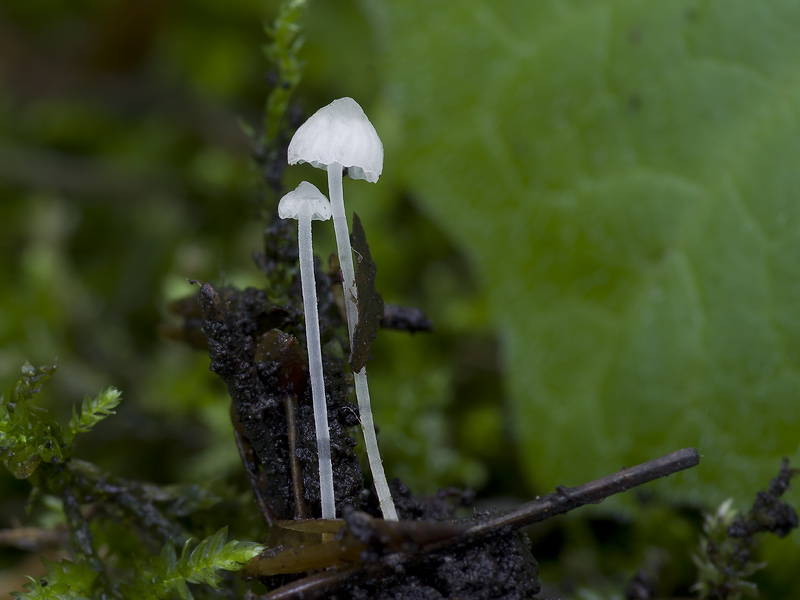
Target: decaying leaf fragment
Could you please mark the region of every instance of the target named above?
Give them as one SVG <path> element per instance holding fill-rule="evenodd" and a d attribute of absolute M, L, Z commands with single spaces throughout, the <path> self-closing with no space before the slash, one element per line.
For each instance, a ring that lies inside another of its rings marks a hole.
<path fill-rule="evenodd" d="M 349 362 L 354 372 L 358 372 L 366 366 L 370 349 L 380 327 L 384 312 L 384 302 L 382 296 L 375 290 L 375 279 L 377 271 L 377 267 L 372 259 L 364 230 L 358 215 L 354 213 L 353 218 L 353 230 L 350 236 L 352 245 L 356 255 L 356 284 L 358 291 L 358 322 L 355 329 Z"/>

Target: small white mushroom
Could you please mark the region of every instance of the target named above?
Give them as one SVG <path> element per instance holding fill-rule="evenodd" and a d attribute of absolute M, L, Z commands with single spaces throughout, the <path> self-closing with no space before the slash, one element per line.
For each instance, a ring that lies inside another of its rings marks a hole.
<path fill-rule="evenodd" d="M 351 98 L 341 98 L 320 109 L 298 129 L 289 144 L 287 155 L 289 165 L 306 162 L 313 166 L 327 171 L 330 197 L 340 265 L 342 271 L 348 329 L 351 341 L 358 318 L 356 301 L 357 294 L 348 223 L 343 201 L 342 174 L 345 167 L 350 177 L 376 183 L 382 171 L 383 161 L 383 146 L 374 128 L 357 102 Z"/>
<path fill-rule="evenodd" d="M 351 345 L 358 320 L 357 293 L 347 217 L 344 206 L 342 180 L 344 168 L 350 177 L 376 183 L 382 172 L 383 160 L 383 146 L 374 128 L 358 103 L 351 98 L 341 98 L 320 109 L 297 130 L 288 147 L 288 163 L 292 165 L 304 162 L 327 171 L 330 199 L 344 292 L 346 318 Z M 354 374 L 355 386 L 366 449 L 380 505 L 385 519 L 398 520 L 380 457 L 374 426 L 368 390 L 366 368 Z"/>
<path fill-rule="evenodd" d="M 317 168 L 325 169 L 330 165 L 338 162 L 341 167 L 348 168 L 348 175 L 353 179 L 363 179 L 375 184 L 382 173 L 383 159 L 383 148 L 380 138 L 361 107 L 351 98 L 347 97 L 335 100 L 330 104 L 320 109 L 297 130 L 290 143 L 287 155 L 289 165 L 306 162 Z"/>
<path fill-rule="evenodd" d="M 280 201 L 278 207 L 279 217 L 283 219 L 291 218 L 298 220 L 298 239 L 300 270 L 306 329 L 306 335 L 316 432 L 319 466 L 322 519 L 335 519 L 334 493 L 330 441 L 323 373 L 317 301 L 314 270 L 311 220 L 328 220 L 331 216 L 330 202 L 314 185 L 303 181 L 295 190 L 285 195 Z"/>

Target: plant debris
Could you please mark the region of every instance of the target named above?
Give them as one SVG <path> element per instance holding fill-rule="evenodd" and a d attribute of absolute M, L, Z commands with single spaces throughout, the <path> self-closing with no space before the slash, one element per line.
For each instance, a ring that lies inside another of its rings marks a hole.
<path fill-rule="evenodd" d="M 728 535 L 732 537 L 747 540 L 757 533 L 768 532 L 782 538 L 798 527 L 798 515 L 795 509 L 781 499 L 782 495 L 791 488 L 790 484 L 793 477 L 800 473 L 797 469 L 790 469 L 788 459 L 783 459 L 779 474 L 772 479 L 767 490 L 758 492 L 753 505 L 748 513 L 737 518 L 728 529 Z"/>
<path fill-rule="evenodd" d="M 413 307 L 403 307 L 385 303 L 383 316 L 380 323 L 382 328 L 408 332 L 408 333 L 425 332 L 433 332 L 433 324 L 429 317 L 420 309 Z"/>
<path fill-rule="evenodd" d="M 369 351 L 380 327 L 384 312 L 384 302 L 382 296 L 375 290 L 375 280 L 377 268 L 371 256 L 365 233 L 359 217 L 354 212 L 353 219 L 353 229 L 350 235 L 352 246 L 357 258 L 355 279 L 358 292 L 358 322 L 355 328 L 349 363 L 355 373 L 365 367 L 369 356 Z"/>
<path fill-rule="evenodd" d="M 398 598 L 420 600 L 448 598 L 479 599 L 533 599 L 539 590 L 538 565 L 529 551 L 529 543 L 521 528 L 632 488 L 698 464 L 700 456 L 694 448 L 688 448 L 573 488 L 558 487 L 555 492 L 503 513 L 484 513 L 471 519 L 432 521 L 423 512 L 415 514 L 422 520 L 390 522 L 351 510 L 345 512 L 344 522 L 330 521 L 305 524 L 301 522 L 282 526 L 310 533 L 316 527 L 317 539 L 306 539 L 291 547 L 271 546 L 246 566 L 243 575 L 248 578 L 260 578 L 265 584 L 275 583 L 275 574 L 318 570 L 327 564 L 328 569 L 284 585 L 263 596 L 262 600 L 302 600 L 355 598 L 386 600 Z M 392 495 L 401 499 L 397 505 L 402 517 L 407 520 L 409 491 L 395 488 Z"/>
<path fill-rule="evenodd" d="M 757 596 L 757 586 L 746 579 L 762 568 L 764 564 L 751 560 L 757 546 L 759 534 L 770 533 L 782 538 L 798 527 L 798 515 L 794 508 L 785 503 L 780 497 L 790 488 L 791 479 L 800 472 L 796 469 L 790 469 L 788 459 L 783 459 L 779 474 L 772 479 L 767 490 L 758 492 L 752 508 L 745 514 L 740 515 L 732 506 L 732 500 L 725 501 L 714 514 L 707 516 L 699 554 L 693 558 L 698 568 L 698 583 L 692 588 L 699 593 L 701 599 L 716 600 L 738 600 L 744 595 Z"/>

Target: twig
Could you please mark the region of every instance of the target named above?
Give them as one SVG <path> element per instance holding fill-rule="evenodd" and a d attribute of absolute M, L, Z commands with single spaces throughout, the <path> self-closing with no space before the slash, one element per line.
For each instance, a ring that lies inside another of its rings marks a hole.
<path fill-rule="evenodd" d="M 297 452 L 298 447 L 297 424 L 297 418 L 298 402 L 297 397 L 293 394 L 287 394 L 285 401 L 285 405 L 288 434 L 288 440 L 293 491 L 295 503 L 295 519 L 305 519 L 309 517 L 308 511 L 304 499 L 303 480 L 300 462 Z"/>
<path fill-rule="evenodd" d="M 106 509 L 116 506 L 137 519 L 140 525 L 153 537 L 163 543 L 171 539 L 178 541 L 185 540 L 188 536 L 182 526 L 168 518 L 153 502 L 145 497 L 141 484 L 105 473 L 94 465 L 73 458 L 69 463 L 69 472 L 75 483 L 75 489 L 82 495 L 81 502 L 94 502 L 97 506 Z M 106 502 L 110 502 L 112 507 L 104 506 Z"/>
<path fill-rule="evenodd" d="M 104 577 L 104 568 L 97 555 L 93 546 L 93 537 L 88 523 L 84 518 L 80 508 L 80 504 L 71 486 L 65 486 L 61 492 L 64 512 L 69 530 L 70 538 L 76 560 L 84 562 Z"/>
<path fill-rule="evenodd" d="M 607 497 L 626 491 L 632 488 L 695 466 L 699 463 L 700 455 L 695 448 L 685 448 L 660 458 L 655 459 L 588 483 L 572 488 L 558 487 L 556 492 L 520 506 L 501 515 L 484 520 L 469 528 L 465 535 L 475 537 L 494 532 L 503 527 L 509 526 L 516 529 L 568 512 L 584 505 L 600 503 Z"/>
<path fill-rule="evenodd" d="M 251 445 L 247 439 L 244 427 L 239 418 L 238 412 L 234 403 L 231 403 L 230 411 L 231 415 L 231 419 L 234 427 L 234 439 L 249 481 L 262 515 L 269 527 L 273 526 L 278 517 L 276 512 L 261 492 L 261 485 L 259 481 L 259 470 L 258 463 Z"/>
<path fill-rule="evenodd" d="M 67 530 L 66 526 L 58 526 L 54 528 L 26 527 L 16 527 L 9 529 L 0 530 L 0 546 L 8 546 L 30 551 L 38 550 L 44 547 L 53 545 L 57 546 L 65 544 L 67 537 Z"/>
<path fill-rule="evenodd" d="M 327 597 L 331 592 L 358 574 L 363 573 L 362 569 L 354 568 L 340 571 L 330 570 L 315 574 L 276 589 L 260 597 L 259 600 L 315 600 Z"/>

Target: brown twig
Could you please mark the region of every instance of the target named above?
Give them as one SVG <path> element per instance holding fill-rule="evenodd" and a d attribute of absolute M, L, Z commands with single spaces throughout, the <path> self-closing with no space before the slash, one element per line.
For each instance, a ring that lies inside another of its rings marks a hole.
<path fill-rule="evenodd" d="M 232 422 L 234 426 L 234 439 L 247 475 L 248 479 L 257 501 L 262 515 L 268 525 L 272 527 L 279 517 L 276 512 L 261 492 L 261 484 L 259 481 L 259 471 L 258 464 L 253 449 L 246 436 L 244 428 L 239 418 L 237 409 L 232 402 L 230 409 Z"/>
<path fill-rule="evenodd" d="M 80 504 L 71 486 L 65 486 L 62 491 L 63 508 L 67 523 L 71 543 L 76 560 L 83 561 L 104 577 L 104 568 L 94 548 L 91 530 L 81 511 Z"/>
<path fill-rule="evenodd" d="M 16 527 L 9 529 L 0 530 L 0 546 L 7 546 L 29 551 L 40 550 L 45 547 L 50 546 L 60 546 L 65 545 L 68 539 L 68 531 L 66 525 L 53 528 L 27 527 Z"/>
<path fill-rule="evenodd" d="M 470 528 L 465 534 L 470 537 L 476 537 L 509 526 L 516 529 L 568 512 L 584 505 L 600 503 L 606 498 L 632 488 L 695 466 L 699 463 L 700 455 L 695 448 L 685 448 L 660 458 L 655 459 L 588 483 L 572 488 L 557 487 L 556 492 L 522 505 L 498 516 L 483 520 Z"/>
<path fill-rule="evenodd" d="M 297 418 L 298 402 L 297 397 L 293 394 L 288 394 L 285 399 L 285 405 L 288 435 L 288 440 L 293 491 L 295 503 L 295 519 L 305 519 L 310 516 L 307 509 L 304 498 L 303 481 L 300 460 L 297 454 L 298 445 L 297 434 Z"/>

